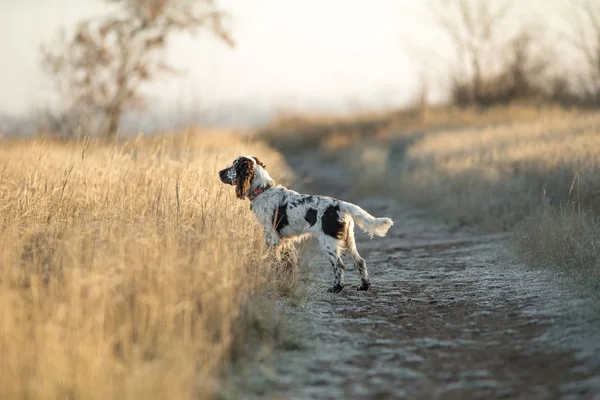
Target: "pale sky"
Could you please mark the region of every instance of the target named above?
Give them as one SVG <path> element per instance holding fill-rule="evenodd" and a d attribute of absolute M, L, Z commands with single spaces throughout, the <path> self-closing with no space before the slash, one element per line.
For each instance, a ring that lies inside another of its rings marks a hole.
<path fill-rule="evenodd" d="M 147 87 L 144 92 L 150 96 L 153 107 L 192 106 L 199 104 L 214 106 L 234 102 L 263 104 L 269 107 L 317 108 L 326 103 L 341 110 L 364 107 L 385 107 L 405 103 L 415 96 L 420 85 L 419 76 L 422 67 L 414 59 L 414 46 L 424 47 L 442 54 L 447 43 L 443 37 L 412 12 L 421 0 L 216 0 L 220 6 L 232 14 L 232 32 L 238 46 L 231 50 L 205 33 L 194 38 L 178 37 L 170 42 L 170 62 L 188 72 L 182 77 L 169 77 Z M 48 78 L 41 73 L 39 66 L 39 45 L 53 38 L 60 26 L 71 27 L 82 18 L 100 15 L 105 11 L 105 5 L 100 0 L 0 0 L 0 113 L 24 113 L 51 100 L 52 87 Z M 536 0 L 529 3 L 547 10 L 547 2 Z"/>

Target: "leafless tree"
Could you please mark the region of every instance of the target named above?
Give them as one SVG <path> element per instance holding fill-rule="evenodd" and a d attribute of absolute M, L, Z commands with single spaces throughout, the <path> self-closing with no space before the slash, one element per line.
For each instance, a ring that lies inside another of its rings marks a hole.
<path fill-rule="evenodd" d="M 503 27 L 513 3 L 508 0 L 487 1 L 483 0 L 428 0 L 428 7 L 436 22 L 451 40 L 459 63 L 457 70 L 451 76 L 452 85 L 469 88 L 467 94 L 469 103 L 476 103 L 481 91 L 482 82 L 486 72 L 490 66 L 492 59 L 511 38 Z"/>
<path fill-rule="evenodd" d="M 585 64 L 582 73 L 577 77 L 578 88 L 582 95 L 589 101 L 596 103 L 600 100 L 600 1 L 596 0 L 573 0 L 570 6 L 572 9 L 572 19 L 569 21 L 571 29 L 567 37 L 569 41 L 575 49 L 583 58 Z"/>
<path fill-rule="evenodd" d="M 126 110 L 144 107 L 144 101 L 141 91 L 142 85 L 165 73 L 176 73 L 175 69 L 165 61 L 167 41 L 170 35 L 177 32 L 195 33 L 199 29 L 205 29 L 215 34 L 217 38 L 233 47 L 233 42 L 228 32 L 223 26 L 226 15 L 218 9 L 213 0 L 104 0 L 114 10 L 102 18 L 83 21 L 76 28 L 73 36 L 67 36 L 63 31 L 54 42 L 42 47 L 43 66 L 53 77 L 71 120 L 70 132 L 74 132 L 74 124 L 88 131 L 94 131 L 107 139 L 114 139 L 118 136 L 120 120 Z"/>

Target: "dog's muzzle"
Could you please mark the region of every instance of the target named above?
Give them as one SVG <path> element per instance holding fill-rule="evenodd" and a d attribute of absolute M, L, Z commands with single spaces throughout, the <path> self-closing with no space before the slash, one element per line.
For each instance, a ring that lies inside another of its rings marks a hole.
<path fill-rule="evenodd" d="M 219 176 L 221 181 L 225 184 L 232 185 L 233 183 L 229 173 L 230 168 L 227 168 L 220 171 L 219 172 Z"/>

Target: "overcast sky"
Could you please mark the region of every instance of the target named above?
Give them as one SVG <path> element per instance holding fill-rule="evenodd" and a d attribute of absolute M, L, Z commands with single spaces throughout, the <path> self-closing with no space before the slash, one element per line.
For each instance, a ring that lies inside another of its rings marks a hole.
<path fill-rule="evenodd" d="M 404 103 L 414 97 L 419 86 L 420 66 L 415 60 L 414 46 L 424 47 L 443 55 L 447 43 L 439 33 L 412 11 L 421 0 L 219 0 L 218 4 L 233 15 L 232 27 L 237 46 L 232 51 L 205 34 L 195 38 L 177 37 L 170 44 L 170 57 L 173 64 L 188 71 L 183 77 L 170 77 L 147 87 L 145 91 L 150 97 L 152 106 L 182 106 L 227 104 L 233 101 L 280 106 L 331 104 L 341 109 L 365 106 L 387 106 Z M 86 17 L 101 15 L 106 9 L 100 0 L 0 0 L 0 113 L 22 113 L 51 100 L 51 84 L 39 69 L 39 44 L 52 39 L 60 26 L 72 27 L 76 21 Z M 546 1 L 536 0 L 529 3 L 541 13 L 548 8 Z"/>

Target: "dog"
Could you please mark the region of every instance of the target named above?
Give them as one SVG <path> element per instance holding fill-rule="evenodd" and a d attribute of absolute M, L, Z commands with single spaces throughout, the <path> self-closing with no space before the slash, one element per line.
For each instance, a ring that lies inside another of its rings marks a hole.
<path fill-rule="evenodd" d="M 233 161 L 232 165 L 218 172 L 222 183 L 235 186 L 235 193 L 238 199 L 249 199 L 251 203 L 250 207 L 259 223 L 262 225 L 267 245 L 276 249 L 281 246 L 301 240 L 311 235 L 315 237 L 333 269 L 334 275 L 334 282 L 332 287 L 327 290 L 331 293 L 339 293 L 343 288 L 345 266 L 341 258 L 342 252 L 349 256 L 360 273 L 361 283 L 357 290 L 366 291 L 371 287 L 365 260 L 359 254 L 355 244 L 354 231 L 355 223 L 371 236 L 384 237 L 394 222 L 389 218 L 375 218 L 357 205 L 326 196 L 301 194 L 275 183 L 266 170 L 266 165 L 254 156 L 240 156 Z"/>

